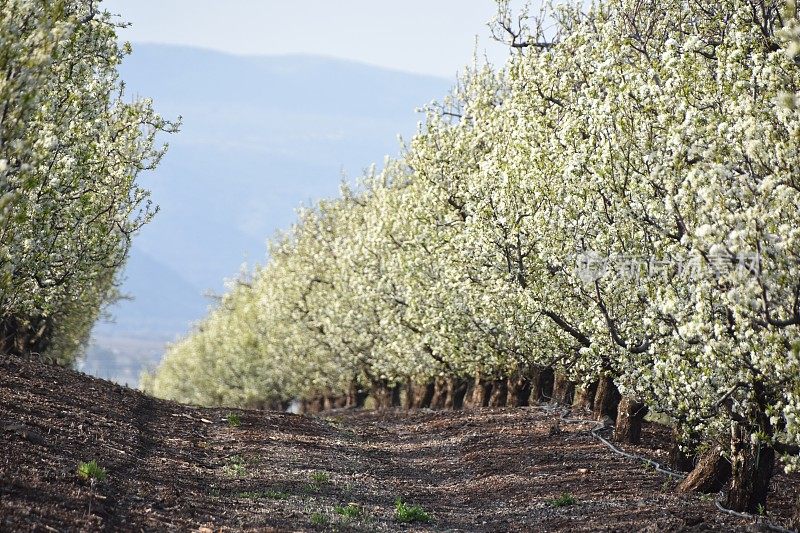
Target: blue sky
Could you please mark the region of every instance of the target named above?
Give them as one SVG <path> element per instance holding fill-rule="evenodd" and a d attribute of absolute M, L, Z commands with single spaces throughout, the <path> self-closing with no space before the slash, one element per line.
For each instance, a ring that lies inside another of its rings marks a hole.
<path fill-rule="evenodd" d="M 479 39 L 479 50 L 494 62 L 501 62 L 507 55 L 507 48 L 492 41 L 486 23 L 496 13 L 494 0 L 300 0 L 105 0 L 102 5 L 132 23 L 132 27 L 121 32 L 122 38 L 135 42 L 182 44 L 241 54 L 260 55 L 305 54 L 333 56 L 405 71 L 451 78 L 472 59 L 476 35 Z"/>

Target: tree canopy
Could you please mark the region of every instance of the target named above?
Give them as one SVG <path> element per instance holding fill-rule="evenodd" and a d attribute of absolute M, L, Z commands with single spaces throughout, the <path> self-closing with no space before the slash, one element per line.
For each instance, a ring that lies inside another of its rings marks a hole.
<path fill-rule="evenodd" d="M 796 104 L 800 79 L 797 11 L 794 3 L 776 0 L 727 0 L 712 3 L 681 0 L 608 0 L 590 5 L 559 3 L 547 14 L 548 25 L 524 15 L 513 18 L 507 3 L 500 2 L 496 26 L 515 51 L 503 67 L 473 64 L 450 95 L 428 109 L 426 120 L 401 157 L 364 176 L 356 187 L 343 187 L 341 196 L 302 210 L 294 227 L 272 240 L 268 263 L 234 284 L 217 309 L 190 335 L 171 347 L 161 367 L 146 380 L 146 388 L 160 396 L 197 403 L 250 405 L 346 394 L 354 388 L 377 389 L 438 380 L 501 380 L 551 367 L 579 385 L 610 379 L 620 392 L 670 416 L 687 445 L 722 444 L 738 472 L 747 470 L 739 450 L 770 459 L 777 450 L 789 471 L 800 466 L 800 255 L 800 118 Z M 754 511 L 764 498 L 734 501 L 733 507 Z"/>
<path fill-rule="evenodd" d="M 2 209 L 0 236 L 0 348 L 4 353 L 35 354 L 69 364 L 79 355 L 92 326 L 104 306 L 117 297 L 118 274 L 127 257 L 132 235 L 156 213 L 148 194 L 136 181 L 140 172 L 154 168 L 165 151 L 155 140 L 159 132 L 173 132 L 176 127 L 156 114 L 149 99 L 127 99 L 116 69 L 130 48 L 118 43 L 115 18 L 89 0 L 3 0 L 0 4 L 0 190 Z"/>

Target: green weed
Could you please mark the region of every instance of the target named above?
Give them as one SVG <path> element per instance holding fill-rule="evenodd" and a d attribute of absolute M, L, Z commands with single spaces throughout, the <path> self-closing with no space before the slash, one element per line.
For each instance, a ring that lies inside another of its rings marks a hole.
<path fill-rule="evenodd" d="M 244 459 L 239 455 L 233 455 L 227 459 L 226 465 L 224 466 L 224 470 L 229 477 L 241 478 L 246 475 L 247 471 Z"/>
<path fill-rule="evenodd" d="M 310 520 L 311 524 L 317 526 L 324 525 L 328 523 L 329 521 L 328 517 L 322 513 L 316 512 L 311 515 Z"/>
<path fill-rule="evenodd" d="M 550 501 L 550 505 L 557 508 L 560 507 L 564 507 L 573 505 L 576 503 L 576 499 L 569 493 L 564 493 L 560 496 Z"/>
<path fill-rule="evenodd" d="M 98 465 L 97 461 L 93 460 L 92 461 L 79 463 L 77 470 L 78 477 L 84 480 L 102 481 L 106 479 L 107 475 L 105 469 Z"/>
<path fill-rule="evenodd" d="M 310 479 L 312 483 L 318 486 L 324 485 L 330 483 L 330 475 L 324 472 L 315 472 L 311 474 Z"/>
<path fill-rule="evenodd" d="M 349 519 L 355 519 L 360 517 L 362 513 L 362 509 L 355 503 L 348 503 L 347 505 L 343 506 L 336 505 L 334 508 L 335 513 Z"/>
<path fill-rule="evenodd" d="M 399 497 L 395 502 L 395 519 L 399 522 L 403 523 L 422 522 L 426 523 L 431 521 L 431 515 L 418 505 L 410 505 L 402 501 Z"/>

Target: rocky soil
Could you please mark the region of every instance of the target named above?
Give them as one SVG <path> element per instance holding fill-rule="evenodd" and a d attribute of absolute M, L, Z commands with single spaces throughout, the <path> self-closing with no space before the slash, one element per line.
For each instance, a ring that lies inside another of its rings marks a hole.
<path fill-rule="evenodd" d="M 760 531 L 765 525 L 719 513 L 712 497 L 677 495 L 672 481 L 640 463 L 617 456 L 591 436 L 588 424 L 559 422 L 558 412 L 546 406 L 454 412 L 340 411 L 314 417 L 271 412 L 196 408 L 154 399 L 132 390 L 64 369 L 14 358 L 1 358 L 0 363 L 0 531 L 68 531 L 72 530 L 317 531 Z M 800 480 L 780 474 L 774 480 L 768 519 L 783 524 L 800 489 Z M 633 451 L 657 459 L 666 457 L 668 431 L 651 423 L 644 430 L 644 444 Z M 395 510 L 398 499 L 427 513 L 429 521 L 402 522 Z M 83 479 L 78 473 L 78 464 L 94 460 L 105 471 L 105 479 Z"/>

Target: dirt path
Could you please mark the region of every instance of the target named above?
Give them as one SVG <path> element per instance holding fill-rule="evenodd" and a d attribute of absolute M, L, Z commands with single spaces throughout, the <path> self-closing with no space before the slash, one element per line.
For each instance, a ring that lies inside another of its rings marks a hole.
<path fill-rule="evenodd" d="M 395 531 L 748 531 L 752 525 L 717 513 L 710 498 L 676 496 L 669 481 L 640 464 L 617 457 L 592 438 L 582 425 L 553 426 L 557 419 L 547 408 L 500 409 L 459 412 L 341 412 L 318 418 L 265 412 L 194 408 L 151 399 L 133 391 L 61 369 L 18 360 L 1 359 L 0 374 L 0 530 L 124 530 Z M 774 513 L 787 515 L 800 483 L 779 475 L 774 487 Z M 420 506 L 433 517 L 430 523 L 402 524 L 395 517 L 396 498 Z M 655 425 L 645 428 L 646 446 L 638 450 L 656 458 L 664 455 L 665 429 Z M 94 484 L 80 480 L 75 471 L 79 462 L 95 460 L 107 471 L 107 479 Z M 360 516 L 349 518 L 335 512 L 353 502 Z M 553 501 L 567 493 L 575 503 L 558 507 Z M 228 422 L 231 412 L 239 418 L 238 425 Z"/>

